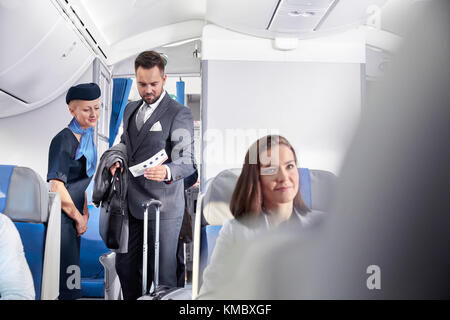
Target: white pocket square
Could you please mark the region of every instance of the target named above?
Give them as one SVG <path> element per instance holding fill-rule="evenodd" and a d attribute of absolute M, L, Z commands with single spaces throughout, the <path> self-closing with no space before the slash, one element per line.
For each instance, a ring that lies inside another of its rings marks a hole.
<path fill-rule="evenodd" d="M 162 127 L 159 121 L 157 121 L 150 129 L 149 131 L 162 131 Z"/>

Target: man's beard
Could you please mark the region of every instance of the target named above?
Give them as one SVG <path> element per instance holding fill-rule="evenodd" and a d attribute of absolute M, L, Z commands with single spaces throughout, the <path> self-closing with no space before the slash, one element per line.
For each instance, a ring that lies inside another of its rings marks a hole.
<path fill-rule="evenodd" d="M 162 91 L 158 95 L 153 98 L 147 97 L 142 97 L 144 101 L 148 104 L 152 104 L 154 103 L 161 97 Z"/>

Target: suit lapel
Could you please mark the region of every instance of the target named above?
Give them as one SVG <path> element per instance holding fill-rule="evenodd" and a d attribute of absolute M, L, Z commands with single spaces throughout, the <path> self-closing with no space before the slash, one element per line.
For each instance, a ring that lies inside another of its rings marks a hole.
<path fill-rule="evenodd" d="M 157 108 L 155 109 L 150 117 L 144 124 L 142 128 L 137 137 L 135 144 L 133 144 L 134 148 L 132 156 L 136 152 L 139 147 L 143 142 L 150 131 L 149 131 L 153 124 L 157 122 L 167 108 L 167 106 L 170 100 L 167 99 L 171 99 L 167 91 L 164 97 L 161 101 Z"/>
<path fill-rule="evenodd" d="M 123 131 L 125 135 L 125 143 L 127 147 L 127 152 L 128 154 L 132 154 L 135 152 L 134 151 L 130 142 L 130 137 L 128 131 L 130 121 L 134 118 L 133 116 L 137 108 L 142 105 L 143 101 L 142 99 L 135 103 L 130 105 L 126 111 L 126 115 L 124 115 L 124 129 Z"/>

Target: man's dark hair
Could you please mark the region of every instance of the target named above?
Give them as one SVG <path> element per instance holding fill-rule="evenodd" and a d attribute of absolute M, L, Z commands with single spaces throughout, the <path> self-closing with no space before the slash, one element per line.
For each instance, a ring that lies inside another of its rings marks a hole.
<path fill-rule="evenodd" d="M 135 71 L 140 67 L 144 68 L 145 69 L 150 69 L 157 65 L 160 70 L 162 76 L 164 74 L 165 66 L 165 61 L 161 55 L 157 52 L 153 51 L 144 51 L 137 56 L 135 60 Z"/>

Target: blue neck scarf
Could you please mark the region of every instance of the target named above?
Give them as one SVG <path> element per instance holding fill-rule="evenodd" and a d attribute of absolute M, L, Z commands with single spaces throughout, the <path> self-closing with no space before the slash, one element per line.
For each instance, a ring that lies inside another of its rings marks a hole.
<path fill-rule="evenodd" d="M 81 138 L 76 153 L 75 160 L 79 159 L 84 155 L 86 159 L 86 173 L 89 178 L 95 173 L 97 161 L 97 154 L 96 147 L 94 141 L 94 129 L 95 128 L 91 127 L 87 129 L 83 129 L 78 122 L 75 117 L 74 117 L 68 126 L 70 130 L 77 134 L 81 134 Z"/>

